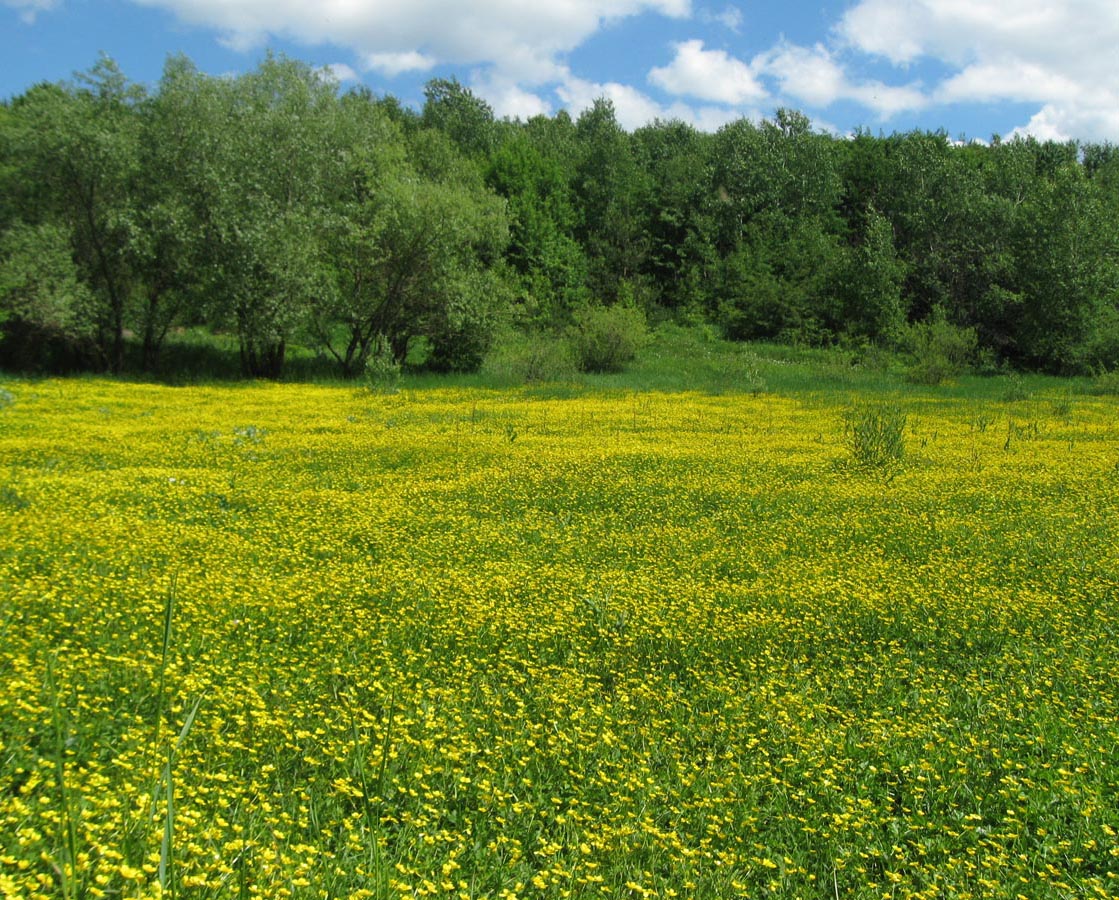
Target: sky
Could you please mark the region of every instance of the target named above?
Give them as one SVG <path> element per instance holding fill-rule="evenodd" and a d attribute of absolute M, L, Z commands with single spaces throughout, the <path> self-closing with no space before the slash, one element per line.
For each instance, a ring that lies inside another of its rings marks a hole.
<path fill-rule="evenodd" d="M 326 69 L 345 87 L 360 84 L 419 108 L 429 79 L 454 77 L 488 102 L 499 117 L 527 118 L 566 109 L 575 116 L 600 96 L 613 100 L 618 120 L 629 130 L 658 119 L 681 119 L 710 132 L 737 118 L 768 119 L 782 106 L 805 112 L 817 128 L 838 134 L 944 130 L 956 141 L 1032 135 L 1040 139 L 1119 142 L 1119 0 L 561 0 L 0 0 L 0 98 L 11 98 L 37 82 L 68 80 L 107 53 L 132 81 L 155 85 L 168 55 L 184 53 L 209 75 L 251 71 L 269 49 Z"/>

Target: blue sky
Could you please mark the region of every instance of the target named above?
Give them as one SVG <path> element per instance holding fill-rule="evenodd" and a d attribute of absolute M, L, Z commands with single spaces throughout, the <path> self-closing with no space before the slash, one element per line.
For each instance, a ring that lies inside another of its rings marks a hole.
<path fill-rule="evenodd" d="M 0 96 L 12 97 L 36 82 L 66 80 L 107 52 L 133 81 L 156 83 L 167 55 L 184 52 L 204 71 L 216 75 L 251 70 L 268 48 L 332 70 L 344 86 L 359 83 L 418 107 L 427 79 L 453 76 L 490 102 L 499 115 L 526 117 L 566 108 L 576 115 L 599 95 L 613 99 L 620 121 L 630 129 L 656 118 L 680 118 L 711 131 L 738 117 L 769 117 L 782 105 L 804 111 L 819 128 L 845 134 L 861 127 L 876 132 L 945 129 L 953 138 L 988 139 L 992 134 L 1119 142 L 1119 0 L 784 0 L 303 0 L 0 0 Z"/>

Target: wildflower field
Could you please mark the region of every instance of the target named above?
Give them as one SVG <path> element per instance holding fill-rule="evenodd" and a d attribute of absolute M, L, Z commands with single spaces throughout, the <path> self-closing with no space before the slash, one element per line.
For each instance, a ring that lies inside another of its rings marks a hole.
<path fill-rule="evenodd" d="M 6 381 L 0 394 L 0 897 L 532 898 L 592 897 L 1015 898 L 1119 897 L 1119 407 L 1112 398 L 973 400 L 912 396 L 545 392 L 442 388 L 380 394 L 351 387 L 268 385 L 171 388 L 95 380 Z M 905 446 L 882 460 L 854 453 L 854 435 L 877 404 L 888 404 Z"/>

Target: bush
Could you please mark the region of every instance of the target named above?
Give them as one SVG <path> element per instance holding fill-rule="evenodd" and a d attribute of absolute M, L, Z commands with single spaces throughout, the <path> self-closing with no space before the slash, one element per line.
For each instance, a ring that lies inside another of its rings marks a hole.
<path fill-rule="evenodd" d="M 1011 373 L 1007 378 L 1006 385 L 1001 397 L 1004 402 L 1016 402 L 1029 400 L 1032 395 L 1021 376 L 1017 373 Z"/>
<path fill-rule="evenodd" d="M 874 405 L 864 404 L 851 409 L 846 416 L 847 439 L 853 462 L 859 467 L 878 469 L 895 467 L 903 461 L 905 454 L 904 431 L 907 419 L 900 407 L 893 405 Z"/>
<path fill-rule="evenodd" d="M 898 339 L 901 348 L 913 358 L 906 372 L 907 379 L 914 384 L 937 385 L 948 379 L 968 372 L 976 361 L 978 352 L 978 340 L 975 328 L 963 328 L 949 323 L 941 311 L 936 310 L 929 319 L 903 328 Z"/>
<path fill-rule="evenodd" d="M 395 393 L 400 379 L 402 365 L 395 359 L 390 343 L 382 333 L 375 336 L 373 349 L 368 358 L 365 365 L 364 375 L 366 384 L 370 391 L 377 393 Z"/>
<path fill-rule="evenodd" d="M 485 361 L 484 368 L 492 374 L 521 384 L 570 381 L 576 377 L 577 369 L 572 348 L 566 339 L 552 332 L 531 333 L 509 332 L 499 340 Z"/>
<path fill-rule="evenodd" d="M 1119 396 L 1119 368 L 1111 371 L 1102 372 L 1094 377 L 1088 385 L 1086 389 L 1087 393 L 1099 396 Z"/>
<path fill-rule="evenodd" d="M 4 369 L 15 372 L 59 374 L 63 375 L 105 368 L 105 360 L 98 346 L 91 337 L 76 335 L 60 329 L 13 317 L 0 323 L 0 357 Z"/>
<path fill-rule="evenodd" d="M 622 371 L 634 359 L 648 337 L 646 318 L 641 310 L 633 306 L 617 305 L 611 307 L 597 306 L 585 306 L 576 312 L 574 326 L 572 330 L 572 343 L 578 368 L 585 372 L 605 373 Z"/>
<path fill-rule="evenodd" d="M 439 373 L 466 373 L 478 371 L 492 343 L 493 337 L 493 328 L 487 323 L 470 321 L 462 323 L 458 328 L 442 330 L 428 337 L 430 351 L 425 361 L 425 368 Z"/>

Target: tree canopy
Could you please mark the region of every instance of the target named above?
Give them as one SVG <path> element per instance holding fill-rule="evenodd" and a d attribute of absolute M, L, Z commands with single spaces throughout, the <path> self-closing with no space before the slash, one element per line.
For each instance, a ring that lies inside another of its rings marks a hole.
<path fill-rule="evenodd" d="M 958 146 L 943 133 L 835 136 L 816 132 L 803 114 L 781 109 L 767 121 L 738 120 L 709 135 L 679 121 L 655 122 L 630 133 L 621 128 L 609 100 L 598 100 L 574 120 L 566 113 L 500 121 L 484 101 L 454 79 L 430 81 L 420 112 L 363 89 L 345 92 L 328 75 L 296 60 L 269 56 L 256 70 L 234 77 L 208 77 L 182 56 L 169 59 L 157 86 L 132 84 L 108 57 L 68 83 L 37 85 L 0 106 L 0 353 L 8 366 L 29 367 L 157 368 L 168 330 L 186 324 L 236 334 L 245 375 L 278 377 L 291 341 L 317 346 L 348 377 L 357 377 L 379 352 L 398 363 L 417 357 L 438 370 L 477 367 L 501 324 L 546 332 L 596 320 L 587 310 L 625 305 L 652 319 L 707 320 L 732 338 L 898 345 L 913 335 L 953 330 L 972 336 L 989 358 L 1025 368 L 1072 373 L 1119 366 L 1119 150 L 1109 145 L 1015 140 Z"/>

